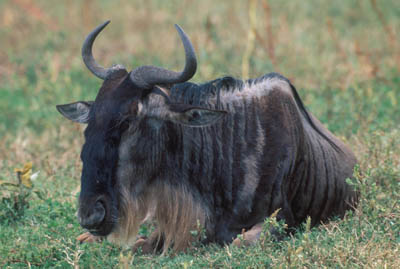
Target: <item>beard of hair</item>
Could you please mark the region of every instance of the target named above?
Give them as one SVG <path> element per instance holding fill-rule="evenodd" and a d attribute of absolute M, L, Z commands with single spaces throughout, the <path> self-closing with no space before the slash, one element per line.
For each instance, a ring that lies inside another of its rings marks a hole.
<path fill-rule="evenodd" d="M 161 239 L 163 240 L 163 250 L 162 254 L 165 254 L 170 246 L 174 252 L 178 252 L 190 247 L 191 243 L 200 239 L 201 231 L 205 226 L 208 214 L 200 202 L 196 201 L 190 191 L 184 186 L 173 186 L 163 183 L 156 183 L 148 187 L 147 191 L 136 197 L 132 197 L 127 190 L 121 190 L 120 209 L 120 216 L 116 229 L 106 238 L 112 242 L 121 245 L 132 246 L 136 240 L 139 228 L 142 223 L 148 220 L 154 220 L 157 226 L 158 240 L 154 245 L 157 246 Z"/>

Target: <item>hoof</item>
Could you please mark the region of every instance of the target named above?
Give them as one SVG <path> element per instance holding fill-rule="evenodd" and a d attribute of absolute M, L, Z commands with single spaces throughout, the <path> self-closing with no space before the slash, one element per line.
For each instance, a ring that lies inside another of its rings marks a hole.
<path fill-rule="evenodd" d="M 256 244 L 260 237 L 262 230 L 262 223 L 260 223 L 255 225 L 248 231 L 242 233 L 242 238 L 236 238 L 234 241 L 233 239 L 232 245 L 239 247 L 244 246 L 251 246 Z"/>
<path fill-rule="evenodd" d="M 80 241 L 80 243 L 91 243 L 98 242 L 102 241 L 102 237 L 93 235 L 89 232 L 87 232 L 80 235 L 75 239 L 78 241 Z"/>
<path fill-rule="evenodd" d="M 146 237 L 140 237 L 135 243 L 132 248 L 132 252 L 137 252 L 140 248 L 142 254 L 150 254 L 154 253 L 154 246 L 153 241 Z"/>

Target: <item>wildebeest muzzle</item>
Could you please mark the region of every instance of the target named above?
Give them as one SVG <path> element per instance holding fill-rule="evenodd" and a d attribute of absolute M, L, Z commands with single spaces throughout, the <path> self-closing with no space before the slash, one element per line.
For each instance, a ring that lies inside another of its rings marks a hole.
<path fill-rule="evenodd" d="M 80 196 L 79 203 L 78 218 L 80 225 L 94 235 L 101 236 L 105 236 L 109 234 L 112 230 L 115 224 L 115 220 L 112 203 L 111 199 L 105 195 L 101 195 L 95 198 L 91 197 Z"/>

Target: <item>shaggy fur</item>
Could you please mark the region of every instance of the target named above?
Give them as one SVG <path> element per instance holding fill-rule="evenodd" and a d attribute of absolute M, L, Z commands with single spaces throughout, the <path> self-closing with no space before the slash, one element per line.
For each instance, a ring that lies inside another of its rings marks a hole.
<path fill-rule="evenodd" d="M 176 251 L 187 247 L 191 239 L 189 231 L 194 228 L 198 219 L 206 229 L 208 240 L 223 243 L 231 242 L 243 229 L 249 229 L 267 217 L 278 208 L 283 208 L 278 218 L 285 219 L 289 227 L 295 227 L 310 214 L 314 225 L 334 215 L 343 215 L 345 210 L 353 206 L 356 195 L 344 181 L 345 177 L 350 177 L 355 160 L 350 151 L 303 108 L 294 89 L 287 80 L 276 74 L 271 74 L 261 78 L 244 82 L 227 77 L 202 85 L 183 83 L 163 91 L 169 95 L 170 101 L 215 109 L 228 110 L 227 116 L 215 124 L 199 128 L 194 128 L 168 122 L 168 111 L 165 98 L 157 94 L 151 94 L 141 102 L 141 108 L 130 128 L 122 136 L 119 152 L 118 178 L 119 188 L 128 192 L 131 196 L 132 203 L 142 205 L 134 207 L 120 206 L 121 215 L 135 218 L 134 225 L 119 224 L 124 231 L 119 237 L 131 243 L 150 203 L 155 205 L 155 220 L 159 227 L 160 236 L 164 238 L 164 251 L 171 243 Z M 125 205 L 124 198 L 118 203 Z"/>
<path fill-rule="evenodd" d="M 190 192 L 186 190 L 182 187 L 172 188 L 166 184 L 156 184 L 137 197 L 132 197 L 126 190 L 121 193 L 120 206 L 121 217 L 119 218 L 117 229 L 108 236 L 107 239 L 118 244 L 132 246 L 136 240 L 139 227 L 143 222 L 145 218 L 153 220 L 157 225 L 157 242 L 154 242 L 154 251 L 156 251 L 161 242 L 164 253 L 171 245 L 174 251 L 181 251 L 190 246 L 190 244 L 195 238 L 192 234 L 193 231 L 200 232 L 200 228 L 204 226 L 207 215 L 202 206 L 191 197 Z"/>

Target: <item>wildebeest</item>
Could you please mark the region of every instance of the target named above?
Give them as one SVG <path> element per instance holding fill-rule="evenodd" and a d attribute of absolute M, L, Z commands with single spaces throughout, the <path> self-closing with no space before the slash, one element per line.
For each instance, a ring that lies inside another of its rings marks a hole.
<path fill-rule="evenodd" d="M 128 73 L 122 65 L 116 65 L 110 68 L 101 67 L 92 57 L 92 46 L 96 37 L 109 22 L 104 22 L 87 36 L 82 49 L 83 60 L 90 71 L 104 81 L 94 102 L 78 102 L 57 106 L 59 112 L 72 121 L 87 124 L 81 156 L 83 164 L 78 214 L 79 223 L 93 235 L 105 237 L 112 241 L 124 244 L 133 245 L 137 239 L 138 228 L 145 218 L 151 218 L 158 227 L 149 239 L 142 238 L 136 243 L 151 250 L 166 249 L 170 246 L 177 251 L 186 248 L 193 239 L 193 230 L 201 228 L 206 236 L 203 242 L 231 243 L 244 228 L 255 241 L 260 235 L 261 223 L 276 210 L 280 208 L 277 218 L 285 221 L 289 228 L 297 226 L 310 215 L 313 225 L 337 215 L 341 216 L 356 205 L 357 193 L 344 179 L 351 177 L 356 160 L 351 150 L 332 134 L 310 113 L 306 110 L 295 88 L 288 79 L 276 73 L 271 73 L 258 78 L 244 81 L 230 77 L 225 77 L 201 84 L 187 82 L 195 73 L 197 65 L 194 49 L 189 39 L 180 27 L 175 25 L 185 49 L 186 63 L 183 72 L 176 72 L 153 66 L 141 66 Z"/>

